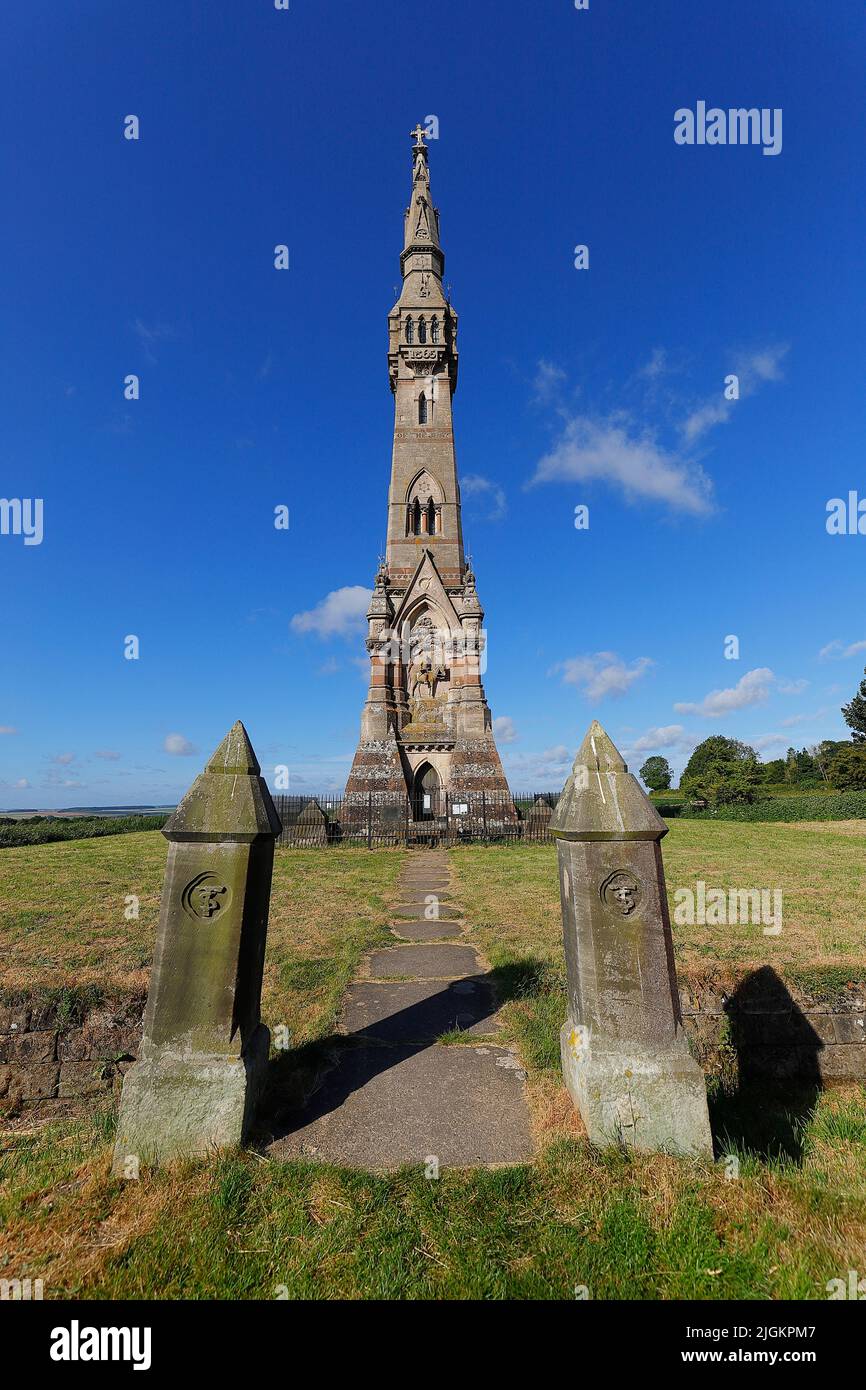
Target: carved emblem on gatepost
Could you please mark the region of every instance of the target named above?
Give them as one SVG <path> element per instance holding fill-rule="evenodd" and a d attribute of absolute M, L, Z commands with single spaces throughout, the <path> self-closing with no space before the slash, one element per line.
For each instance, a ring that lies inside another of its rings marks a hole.
<path fill-rule="evenodd" d="M 639 879 L 628 870 L 617 870 L 607 876 L 602 883 L 599 891 L 601 900 L 605 906 L 625 917 L 632 915 L 640 900 L 641 890 Z"/>
<path fill-rule="evenodd" d="M 184 889 L 181 896 L 181 902 L 185 912 L 196 920 L 211 921 L 228 905 L 231 896 L 228 887 L 213 872 L 205 872 L 196 876 Z"/>

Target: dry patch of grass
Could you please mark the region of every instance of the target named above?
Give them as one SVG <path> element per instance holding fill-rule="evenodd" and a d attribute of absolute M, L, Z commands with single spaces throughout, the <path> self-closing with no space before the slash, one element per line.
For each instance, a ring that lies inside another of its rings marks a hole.
<path fill-rule="evenodd" d="M 146 993 L 157 925 L 167 846 L 162 834 L 150 832 L 3 850 L 0 856 L 0 989 L 8 996 L 98 986 L 107 996 Z M 390 939 L 385 928 L 403 853 L 334 848 L 276 851 L 263 994 L 263 1014 L 271 1027 L 284 1023 L 294 1044 L 307 1042 L 330 1029 L 339 998 L 363 951 Z M 124 919 L 128 896 L 138 898 L 139 918 Z"/>
<path fill-rule="evenodd" d="M 394 943 L 387 928 L 397 877 L 404 858 L 402 851 L 342 849 L 285 850 L 276 855 L 263 993 L 263 1015 L 271 1028 L 284 1022 L 295 1046 L 314 1040 L 331 1030 L 343 991 L 354 974 L 362 954 L 375 946 Z"/>
<path fill-rule="evenodd" d="M 101 983 L 110 991 L 139 992 L 143 973 L 151 960 L 167 844 L 158 831 L 112 837 L 7 849 L 0 853 L 0 988 L 11 990 L 35 991 L 71 984 Z M 124 915 L 130 894 L 139 898 L 139 918 L 127 920 Z"/>
<path fill-rule="evenodd" d="M 861 1267 L 866 1231 L 866 1091 L 856 1089 L 822 1096 L 801 1122 L 802 1156 L 768 1161 L 740 1148 L 738 1175 L 729 1181 L 725 1167 L 659 1155 L 599 1154 L 567 1128 L 550 1091 L 548 1144 L 535 1165 L 490 1171 L 445 1170 L 438 1181 L 427 1180 L 421 1166 L 389 1174 L 355 1172 L 313 1164 L 264 1162 L 253 1154 L 228 1154 L 118 1183 L 108 1173 L 112 1114 L 65 1123 L 31 1134 L 26 1148 L 0 1157 L 0 1278 L 44 1278 L 47 1297 L 176 1298 L 564 1299 L 585 1284 L 592 1299 L 724 1298 L 825 1299 L 827 1281 Z"/>
<path fill-rule="evenodd" d="M 866 916 L 866 863 L 860 842 L 866 822 L 816 823 L 807 836 L 800 825 L 691 821 L 673 822 L 662 844 L 672 919 L 677 888 L 694 889 L 699 879 L 709 887 L 782 890 L 783 930 L 777 938 L 764 936 L 760 924 L 708 925 L 673 925 L 677 967 L 702 970 L 708 962 L 743 970 L 769 964 L 783 973 L 785 966 L 843 966 L 859 972 L 866 962 L 863 927 Z M 451 854 L 459 894 L 479 940 L 495 963 L 527 954 L 542 960 L 561 960 L 561 924 L 555 847 L 546 845 L 528 845 L 517 848 L 466 847 Z"/>
<path fill-rule="evenodd" d="M 835 835 L 840 835 L 846 837 L 866 838 L 866 819 L 854 819 L 854 820 L 826 822 L 827 821 L 810 822 L 806 821 L 789 823 L 786 828 L 799 831 L 825 833 L 830 830 Z"/>
<path fill-rule="evenodd" d="M 866 1236 L 866 1091 L 859 1087 L 812 1097 L 786 1118 L 789 1145 L 767 1153 L 745 1133 L 781 1133 L 782 1123 L 760 1106 L 749 1129 L 743 1112 L 729 1112 L 739 1173 L 729 1181 L 725 1164 L 591 1150 L 557 1076 L 556 1037 L 562 1013 L 562 949 L 554 849 L 531 846 L 456 850 L 450 859 L 472 934 L 511 999 L 506 1016 L 529 1069 L 528 1096 L 539 1153 L 536 1163 L 511 1169 L 447 1171 L 431 1182 L 420 1167 L 389 1174 L 354 1172 L 301 1162 L 282 1164 L 233 1153 L 119 1183 L 109 1173 L 114 1117 L 111 1109 L 0 1135 L 0 1278 L 44 1278 L 47 1295 L 115 1298 L 314 1298 L 573 1298 L 575 1285 L 586 1285 L 592 1298 L 826 1298 L 826 1282 L 862 1265 Z M 141 835 L 4 852 L 0 858 L 1 984 L 79 982 L 81 970 L 130 979 L 148 971 L 165 850 L 161 837 Z M 767 961 L 805 968 L 823 955 L 850 973 L 863 962 L 857 938 L 864 902 L 857 839 L 823 823 L 811 838 L 790 826 L 691 823 L 675 826 L 665 846 L 670 888 L 698 878 L 720 886 L 782 886 L 798 906 L 781 939 L 734 940 L 720 928 L 690 928 L 676 934 L 681 966 L 699 973 L 717 959 L 732 973 Z M 311 849 L 277 854 L 265 985 L 265 1015 L 271 1027 L 283 1021 L 297 1046 L 330 1032 L 339 998 L 363 951 L 390 939 L 385 926 L 403 854 Z M 139 892 L 153 906 L 149 919 L 129 924 L 98 896 Z M 44 881 L 56 862 L 58 886 L 52 896 Z"/>

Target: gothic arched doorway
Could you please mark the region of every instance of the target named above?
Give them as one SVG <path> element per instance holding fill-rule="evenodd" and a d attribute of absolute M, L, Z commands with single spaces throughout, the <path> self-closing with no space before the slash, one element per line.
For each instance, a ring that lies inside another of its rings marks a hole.
<path fill-rule="evenodd" d="M 438 810 L 438 796 L 441 786 L 439 775 L 429 762 L 424 762 L 416 770 L 413 781 L 413 819 L 416 821 L 433 819 Z"/>

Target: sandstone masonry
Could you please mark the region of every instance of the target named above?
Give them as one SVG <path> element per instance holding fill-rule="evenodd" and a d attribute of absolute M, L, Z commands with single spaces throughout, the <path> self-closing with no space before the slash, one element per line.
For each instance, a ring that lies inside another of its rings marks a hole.
<path fill-rule="evenodd" d="M 483 617 L 474 574 L 464 552 L 452 412 L 458 374 L 457 315 L 443 286 L 445 258 L 440 241 L 439 212 L 431 202 L 428 152 L 420 126 L 412 134 L 412 193 L 404 219 L 401 295 L 389 314 L 389 376 L 395 409 L 386 552 L 379 565 L 368 615 L 367 649 L 371 665 L 369 691 L 362 715 L 360 740 L 346 788 L 344 817 L 351 820 L 352 806 L 367 807 L 370 793 L 409 793 L 415 820 L 430 817 L 439 791 L 508 790 L 492 730 L 492 721 L 482 682 Z"/>

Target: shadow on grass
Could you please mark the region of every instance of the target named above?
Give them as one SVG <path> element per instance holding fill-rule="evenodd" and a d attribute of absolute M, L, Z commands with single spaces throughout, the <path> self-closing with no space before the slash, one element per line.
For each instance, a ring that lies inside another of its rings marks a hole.
<path fill-rule="evenodd" d="M 718 1154 L 747 1153 L 763 1160 L 802 1164 L 805 1133 L 815 1111 L 822 1087 L 819 1054 L 824 1044 L 776 972 L 767 965 L 747 976 L 726 1003 L 730 1032 L 729 1046 L 736 1057 L 735 1080 L 719 1079 L 709 1094 L 710 1119 Z"/>
<path fill-rule="evenodd" d="M 523 957 L 495 967 L 490 973 L 498 998 L 502 1003 L 515 999 L 535 998 L 554 993 L 561 997 L 565 989 L 565 969 L 552 962 L 530 957 Z"/>

